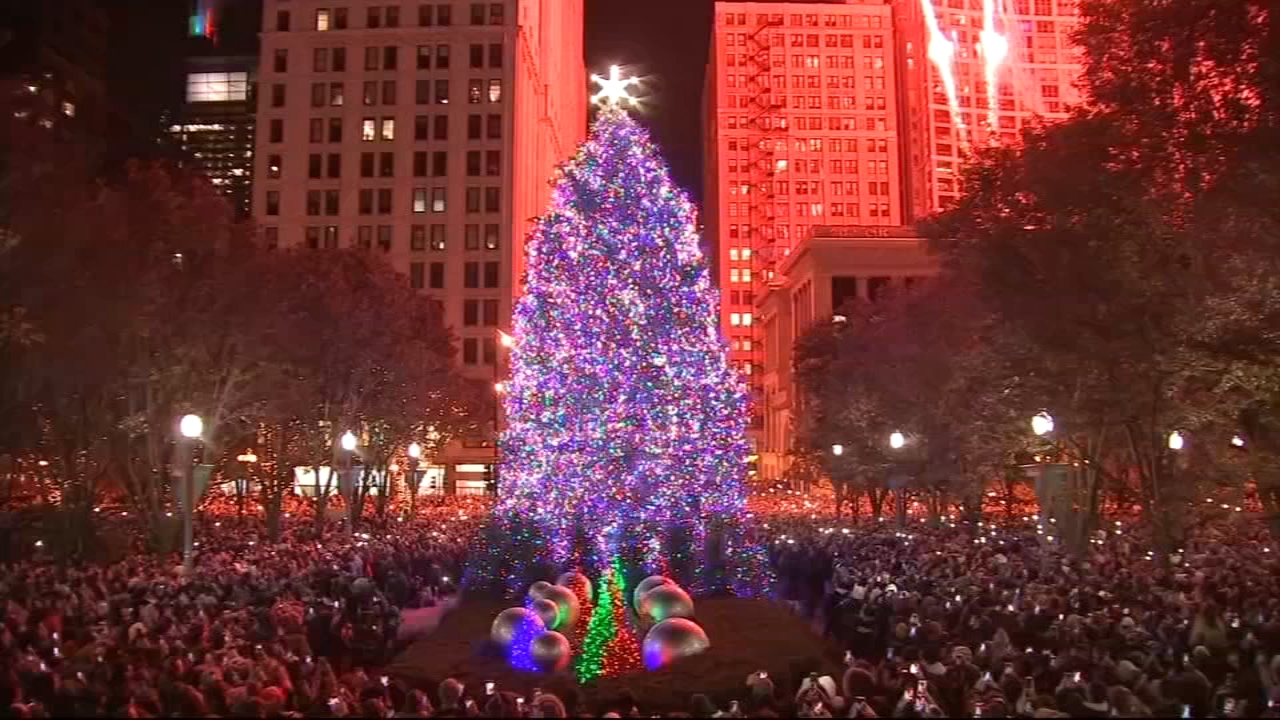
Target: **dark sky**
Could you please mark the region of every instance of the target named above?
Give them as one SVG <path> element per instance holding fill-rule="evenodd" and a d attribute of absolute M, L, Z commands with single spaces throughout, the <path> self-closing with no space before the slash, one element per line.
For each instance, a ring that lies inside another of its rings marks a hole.
<path fill-rule="evenodd" d="M 609 64 L 621 64 L 631 73 L 645 78 L 646 103 L 638 117 L 651 129 L 656 142 L 672 166 L 676 181 L 697 199 L 701 199 L 701 97 L 714 0 L 586 0 L 585 55 L 588 72 L 606 73 Z M 194 0 L 112 0 L 116 30 L 111 36 L 114 43 L 111 72 L 116 81 L 118 105 L 128 109 L 138 123 L 159 127 L 158 113 L 180 99 L 182 71 L 180 58 L 190 42 L 185 38 L 186 20 Z M 254 0 L 223 0 L 224 14 L 229 24 L 225 38 L 229 42 L 235 34 L 251 37 L 260 16 L 261 3 Z M 240 33 L 231 32 L 238 25 Z"/>

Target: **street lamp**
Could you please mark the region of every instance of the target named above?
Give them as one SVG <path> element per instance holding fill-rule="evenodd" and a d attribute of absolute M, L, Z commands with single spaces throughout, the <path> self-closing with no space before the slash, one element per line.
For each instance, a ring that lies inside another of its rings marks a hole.
<path fill-rule="evenodd" d="M 419 443 L 415 441 L 410 444 L 407 449 L 409 469 L 410 507 L 412 512 L 416 510 L 416 501 L 420 486 L 418 467 L 422 453 L 422 449 Z"/>
<path fill-rule="evenodd" d="M 900 449 L 906 444 L 906 437 L 899 431 L 894 431 L 889 438 L 889 444 L 892 449 Z"/>
<path fill-rule="evenodd" d="M 350 431 L 346 431 L 340 439 L 342 449 L 348 452 L 354 452 L 358 443 L 357 437 Z"/>
<path fill-rule="evenodd" d="M 1180 431 L 1175 430 L 1168 435 L 1167 445 L 1170 450 L 1179 451 L 1183 449 L 1185 445 L 1185 440 Z"/>
<path fill-rule="evenodd" d="M 831 448 L 832 454 L 836 456 L 841 456 L 844 450 L 843 445 L 839 444 L 833 444 Z"/>
<path fill-rule="evenodd" d="M 1234 447 L 1239 448 L 1243 448 L 1245 445 L 1245 440 L 1241 436 L 1237 434 L 1232 437 L 1230 444 Z"/>
<path fill-rule="evenodd" d="M 1044 436 L 1054 431 L 1055 425 L 1053 417 L 1046 412 L 1041 412 L 1032 417 L 1031 421 L 1031 425 L 1033 433 L 1038 436 Z"/>
<path fill-rule="evenodd" d="M 181 490 L 180 494 L 183 516 L 183 566 L 185 572 L 190 573 L 194 565 L 193 540 L 194 508 L 194 489 L 193 446 L 200 438 L 203 432 L 203 421 L 200 416 L 193 414 L 186 414 L 179 420 L 179 441 L 176 448 L 181 472 Z"/>
<path fill-rule="evenodd" d="M 250 477 L 250 467 L 259 460 L 252 450 L 246 450 L 246 452 L 238 455 L 236 459 L 243 465 L 243 472 L 242 477 L 236 480 L 238 501 L 238 512 L 239 516 L 243 517 L 247 497 L 249 490 Z"/>
<path fill-rule="evenodd" d="M 357 448 L 358 442 L 357 438 L 352 431 L 346 431 L 340 438 L 341 448 L 345 451 L 342 458 L 342 468 L 339 477 L 339 489 L 351 519 L 348 525 L 348 532 L 353 534 L 356 517 L 352 506 L 354 494 L 352 464 L 352 457 Z"/>

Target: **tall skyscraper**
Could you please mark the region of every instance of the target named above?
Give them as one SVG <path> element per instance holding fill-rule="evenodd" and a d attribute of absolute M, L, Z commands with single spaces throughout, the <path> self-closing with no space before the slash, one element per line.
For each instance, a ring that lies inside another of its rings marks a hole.
<path fill-rule="evenodd" d="M 508 329 L 512 300 L 518 294 L 526 230 L 549 198 L 549 182 L 557 162 L 567 157 L 585 136 L 587 87 L 583 62 L 583 0 L 442 1 L 402 5 L 373 0 L 347 0 L 340 4 L 314 0 L 266 0 L 264 6 L 255 157 L 254 214 L 268 244 L 317 248 L 358 247 L 385 256 L 410 285 L 439 299 L 459 341 L 462 373 L 489 388 L 500 378 L 504 359 L 498 331 Z M 496 458 L 491 433 L 455 444 L 428 474 L 446 473 L 446 485 L 460 492 L 480 492 Z"/>
<path fill-rule="evenodd" d="M 765 353 L 755 306 L 787 255 L 814 227 L 835 225 L 900 226 L 904 219 L 901 191 L 899 118 L 891 4 L 880 0 L 863 3 L 717 2 L 706 89 L 707 188 L 705 192 L 707 233 L 716 240 L 722 327 L 731 344 L 730 360 L 749 380 L 754 393 L 753 430 L 762 429 L 760 378 Z"/>
<path fill-rule="evenodd" d="M 183 160 L 193 172 L 205 176 L 231 203 L 238 216 L 247 217 L 250 211 L 254 164 L 257 55 L 247 56 L 209 56 L 188 58 L 183 100 L 174 122 L 167 129 L 174 142 L 183 150 Z"/>

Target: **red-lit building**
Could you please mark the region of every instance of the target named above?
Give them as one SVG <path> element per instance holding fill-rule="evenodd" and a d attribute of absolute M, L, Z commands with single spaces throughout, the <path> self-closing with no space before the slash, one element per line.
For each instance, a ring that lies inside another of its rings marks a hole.
<path fill-rule="evenodd" d="M 587 91 L 583 54 L 583 0 L 512 0 L 399 4 L 370 0 L 265 0 L 258 77 L 253 213 L 268 244 L 293 247 L 357 247 L 385 256 L 411 286 L 440 300 L 460 347 L 459 359 L 464 376 L 489 385 L 501 375 L 504 361 L 498 331 L 509 329 L 512 305 L 519 292 L 527 231 L 548 202 L 554 166 L 569 156 L 585 136 Z M 447 474 L 446 485 L 461 492 L 479 492 L 495 458 L 491 435 L 457 443 L 427 475 Z"/>
<path fill-rule="evenodd" d="M 1036 118 L 1061 119 L 1081 99 L 1075 84 L 1080 71 L 1079 54 L 1068 39 L 1077 21 L 1076 0 L 816 0 L 809 2 L 717 1 L 706 83 L 704 111 L 706 231 L 715 250 L 715 275 L 721 289 L 721 327 L 731 346 L 730 357 L 753 387 L 752 438 L 765 461 L 760 467 L 767 480 L 785 472 L 790 432 L 780 419 L 795 389 L 766 379 L 788 377 L 792 348 L 770 349 L 761 318 L 762 304 L 771 294 L 769 319 L 792 324 L 767 335 L 794 339 L 833 307 L 816 301 L 822 294 L 795 292 L 782 269 L 800 267 L 786 258 L 821 226 L 826 234 L 812 245 L 839 254 L 841 246 L 827 241 L 841 225 L 859 228 L 858 252 L 873 258 L 874 226 L 901 229 L 959 197 L 958 174 L 972 148 L 1018 141 L 1018 130 Z M 840 265 L 848 277 L 878 278 L 886 268 Z M 923 257 L 902 256 L 913 273 L 928 266 Z M 896 237 L 886 253 L 923 252 L 918 243 L 909 252 Z M 813 307 L 777 308 L 812 301 Z"/>

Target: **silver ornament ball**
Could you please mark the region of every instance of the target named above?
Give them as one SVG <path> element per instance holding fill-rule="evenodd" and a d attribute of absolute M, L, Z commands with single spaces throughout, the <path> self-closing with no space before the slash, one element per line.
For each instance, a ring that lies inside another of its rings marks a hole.
<path fill-rule="evenodd" d="M 557 627 L 562 629 L 571 627 L 576 623 L 579 613 L 579 601 L 573 591 L 557 584 L 547 591 L 544 598 L 553 602 L 558 606 L 559 611 Z"/>
<path fill-rule="evenodd" d="M 530 647 L 530 656 L 535 666 L 543 672 L 554 672 L 565 668 L 568 664 L 571 657 L 570 643 L 565 636 L 558 632 L 552 631 L 544 631 L 534 638 Z"/>
<path fill-rule="evenodd" d="M 533 583 L 528 590 L 527 597 L 532 600 L 536 600 L 544 598 L 553 585 L 546 581 L 540 580 Z"/>
<path fill-rule="evenodd" d="M 544 597 L 533 602 L 530 609 L 539 617 L 546 628 L 552 630 L 556 629 L 559 625 L 560 608 L 553 600 Z"/>
<path fill-rule="evenodd" d="M 662 585 L 675 585 L 674 581 L 664 576 L 655 575 L 647 578 L 642 581 L 637 585 L 633 594 L 633 606 L 637 612 L 641 612 L 640 610 L 643 596 L 651 590 Z"/>
<path fill-rule="evenodd" d="M 694 616 L 694 603 L 690 596 L 681 588 L 675 585 L 662 585 L 652 589 L 641 598 L 639 612 L 640 616 L 646 616 L 659 623 L 672 618 L 689 618 Z"/>
<path fill-rule="evenodd" d="M 545 630 L 545 626 L 540 617 L 532 611 L 521 607 L 514 607 L 503 611 L 496 618 L 491 628 L 490 636 L 492 641 L 504 649 L 509 649 L 518 636 L 524 637 L 526 642 Z"/>
<path fill-rule="evenodd" d="M 643 642 L 642 653 L 645 666 L 650 670 L 656 670 L 676 660 L 701 653 L 710 647 L 709 639 L 704 631 L 693 621 L 683 618 L 672 618 L 654 625 L 647 634 Z"/>
<path fill-rule="evenodd" d="M 563 574 L 558 578 L 556 584 L 568 588 L 576 594 L 581 599 L 585 598 L 586 602 L 592 602 L 594 598 L 593 593 L 593 587 L 589 578 L 577 571 L 571 571 Z"/>

